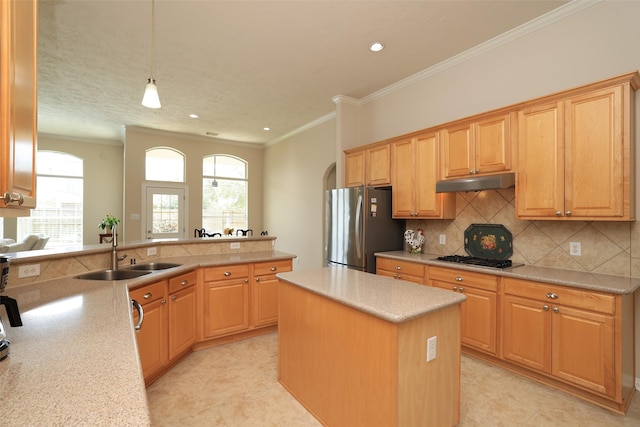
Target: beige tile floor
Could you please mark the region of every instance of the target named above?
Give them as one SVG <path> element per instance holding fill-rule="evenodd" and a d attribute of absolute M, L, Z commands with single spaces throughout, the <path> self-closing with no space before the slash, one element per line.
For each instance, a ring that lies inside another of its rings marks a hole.
<path fill-rule="evenodd" d="M 261 426 L 311 427 L 320 425 L 277 381 L 277 334 L 274 333 L 195 352 L 149 387 L 147 391 L 153 426 L 220 426 L 224 427 Z M 510 372 L 463 355 L 461 375 L 461 426 L 577 426 L 584 427 L 607 426 L 640 426 L 640 392 L 635 396 L 628 414 L 624 417 L 518 376 Z"/>

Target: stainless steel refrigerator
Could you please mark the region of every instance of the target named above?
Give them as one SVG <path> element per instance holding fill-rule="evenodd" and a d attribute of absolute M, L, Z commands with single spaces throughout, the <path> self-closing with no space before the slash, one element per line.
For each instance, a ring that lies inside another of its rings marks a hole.
<path fill-rule="evenodd" d="M 402 250 L 404 245 L 405 220 L 392 220 L 392 198 L 390 189 L 378 189 L 366 187 L 355 187 L 330 190 L 326 191 L 325 224 L 325 255 L 326 265 L 342 266 L 372 273 L 376 271 L 374 253 L 383 251 Z"/>

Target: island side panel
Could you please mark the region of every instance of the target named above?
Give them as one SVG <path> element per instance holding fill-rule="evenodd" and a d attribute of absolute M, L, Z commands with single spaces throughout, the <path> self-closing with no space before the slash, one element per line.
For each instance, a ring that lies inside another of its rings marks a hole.
<path fill-rule="evenodd" d="M 397 325 L 354 309 L 281 280 L 279 284 L 279 359 L 278 374 L 280 383 L 323 424 L 333 426 L 354 426 L 359 425 L 387 427 L 397 425 L 397 348 L 398 344 Z"/>
<path fill-rule="evenodd" d="M 456 304 L 433 312 L 399 325 L 399 391 L 398 398 L 400 426 L 453 426 L 459 422 L 460 408 L 460 305 Z M 436 357 L 433 361 L 427 362 L 427 339 L 436 336 Z"/>

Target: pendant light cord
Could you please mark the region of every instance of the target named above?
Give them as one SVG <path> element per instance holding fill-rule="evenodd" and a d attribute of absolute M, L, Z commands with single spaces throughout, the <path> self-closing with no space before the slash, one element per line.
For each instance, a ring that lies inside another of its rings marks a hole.
<path fill-rule="evenodd" d="M 152 26 L 151 37 L 152 35 L 151 44 L 151 64 L 150 75 L 153 80 L 153 78 L 155 70 L 155 0 L 152 0 L 152 18 L 151 22 Z"/>

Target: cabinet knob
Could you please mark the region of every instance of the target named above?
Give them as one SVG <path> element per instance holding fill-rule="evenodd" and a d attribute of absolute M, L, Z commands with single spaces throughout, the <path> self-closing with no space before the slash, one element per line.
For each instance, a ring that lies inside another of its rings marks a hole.
<path fill-rule="evenodd" d="M 556 216 L 562 216 L 562 212 L 560 211 L 556 211 Z"/>
<path fill-rule="evenodd" d="M 572 212 L 569 210 L 565 212 L 566 217 L 567 216 L 571 216 Z"/>
<path fill-rule="evenodd" d="M 558 295 L 554 293 L 550 292 L 546 294 L 546 297 L 550 299 L 558 299 Z"/>
<path fill-rule="evenodd" d="M 558 313 L 559 312 L 559 308 L 557 307 L 555 307 L 552 309 L 554 313 Z"/>
<path fill-rule="evenodd" d="M 231 272 L 226 272 L 222 273 L 227 277 L 231 275 Z"/>
<path fill-rule="evenodd" d="M 394 268 L 397 270 L 401 270 L 401 266 L 398 265 Z"/>
<path fill-rule="evenodd" d="M 183 280 L 179 283 L 183 286 L 185 286 L 189 283 L 188 282 L 187 280 Z"/>
<path fill-rule="evenodd" d="M 260 280 L 259 276 L 258 278 L 255 279 L 256 282 L 259 282 Z"/>
<path fill-rule="evenodd" d="M 14 193 L 4 192 L 3 196 L 3 200 L 6 206 L 12 203 L 16 203 L 21 206 L 24 202 L 24 197 L 22 194 Z"/>
<path fill-rule="evenodd" d="M 458 289 L 459 292 L 464 292 L 465 287 L 464 289 L 464 287 L 461 287 L 459 288 Z"/>
<path fill-rule="evenodd" d="M 277 267 L 273 266 L 275 267 L 271 267 L 270 270 L 272 271 L 276 271 L 277 269 Z"/>
<path fill-rule="evenodd" d="M 167 301 L 165 300 L 167 299 L 164 299 L 160 302 L 164 305 L 165 305 Z"/>
<path fill-rule="evenodd" d="M 456 275 L 455 280 L 459 282 L 463 281 L 463 278 L 461 276 L 457 276 Z"/>
<path fill-rule="evenodd" d="M 453 289 L 454 293 L 455 292 L 458 290 L 457 286 L 454 286 Z"/>
<path fill-rule="evenodd" d="M 548 311 L 549 310 L 549 306 L 547 305 L 545 305 L 542 307 L 544 311 Z"/>
<path fill-rule="evenodd" d="M 152 297 L 152 293 L 147 293 L 145 294 L 144 294 L 143 298 L 146 299 L 148 299 Z"/>
<path fill-rule="evenodd" d="M 248 283 L 248 279 L 244 279 L 244 283 Z"/>
<path fill-rule="evenodd" d="M 479 169 L 476 169 L 475 172 L 475 174 L 478 174 L 480 172 Z"/>
<path fill-rule="evenodd" d="M 472 169 L 470 169 L 469 172 L 469 174 L 474 174 L 474 170 Z"/>
<path fill-rule="evenodd" d="M 176 295 L 172 295 L 174 296 L 171 296 L 171 299 L 172 301 L 176 301 L 177 298 Z"/>

